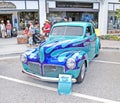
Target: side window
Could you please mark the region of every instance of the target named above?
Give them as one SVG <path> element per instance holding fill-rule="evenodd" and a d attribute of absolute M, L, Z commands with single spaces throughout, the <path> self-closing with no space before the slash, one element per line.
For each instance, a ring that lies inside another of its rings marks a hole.
<path fill-rule="evenodd" d="M 91 27 L 92 26 L 88 26 L 86 29 L 86 37 L 90 36 L 92 34 Z"/>
<path fill-rule="evenodd" d="M 92 27 L 92 31 L 93 35 L 97 36 L 96 35 L 96 32 L 94 27 Z M 99 32 L 99 34 L 100 34 L 100 33 Z"/>
<path fill-rule="evenodd" d="M 95 33 L 95 29 L 96 28 L 92 27 L 93 33 Z"/>

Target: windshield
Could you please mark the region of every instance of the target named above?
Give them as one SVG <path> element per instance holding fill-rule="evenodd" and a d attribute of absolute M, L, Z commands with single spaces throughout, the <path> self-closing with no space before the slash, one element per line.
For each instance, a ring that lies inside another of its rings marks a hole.
<path fill-rule="evenodd" d="M 51 33 L 51 35 L 59 35 L 72 36 L 79 36 L 83 35 L 83 27 L 77 26 L 56 26 L 58 27 L 54 27 Z"/>

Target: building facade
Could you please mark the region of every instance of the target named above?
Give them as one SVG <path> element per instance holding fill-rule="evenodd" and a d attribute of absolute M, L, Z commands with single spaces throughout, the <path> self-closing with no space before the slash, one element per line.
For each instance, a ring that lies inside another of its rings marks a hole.
<path fill-rule="evenodd" d="M 113 0 L 3 0 L 1 1 L 0 2 L 0 22 L 2 19 L 6 23 L 7 20 L 10 20 L 12 24 L 13 27 L 15 27 L 20 30 L 25 28 L 29 23 L 29 21 L 34 21 L 34 23 L 40 23 L 40 29 L 41 29 L 44 23 L 45 19 L 49 19 L 52 23 L 55 23 L 61 21 L 65 15 L 66 16 L 69 17 L 69 21 L 88 21 L 92 20 L 92 21 L 95 25 L 95 27 L 100 29 L 102 35 L 103 35 L 107 34 L 107 30 L 119 29 L 120 28 L 119 21 L 117 18 L 116 14 L 115 16 L 115 11 L 120 8 L 120 2 L 119 4 L 118 0 L 114 0 L 114 3 Z"/>

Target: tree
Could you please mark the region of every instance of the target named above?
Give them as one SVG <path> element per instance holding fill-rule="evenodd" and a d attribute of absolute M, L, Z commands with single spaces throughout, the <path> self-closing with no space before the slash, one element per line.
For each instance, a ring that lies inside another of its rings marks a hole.
<path fill-rule="evenodd" d="M 117 9 L 116 11 L 116 15 L 119 20 L 120 20 L 120 9 Z"/>

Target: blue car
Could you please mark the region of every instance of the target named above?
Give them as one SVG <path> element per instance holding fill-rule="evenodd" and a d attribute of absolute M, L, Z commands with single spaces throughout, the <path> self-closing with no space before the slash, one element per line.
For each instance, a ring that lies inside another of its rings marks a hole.
<path fill-rule="evenodd" d="M 95 57 L 99 55 L 100 47 L 100 38 L 96 36 L 95 30 L 93 24 L 88 22 L 59 22 L 61 23 L 57 23 L 52 26 L 51 31 L 48 38 L 42 42 L 39 46 L 39 47 L 28 50 L 24 53 L 21 56 L 21 61 L 23 66 L 23 70 L 22 71 L 27 74 L 38 78 L 42 80 L 42 81 L 57 82 L 58 82 L 59 78 L 59 74 L 67 74 L 72 76 L 72 82 L 75 82 L 80 83 L 84 80 L 85 74 L 87 70 L 89 67 L 89 62 Z"/>

